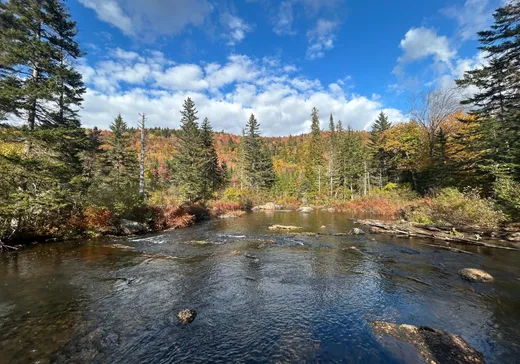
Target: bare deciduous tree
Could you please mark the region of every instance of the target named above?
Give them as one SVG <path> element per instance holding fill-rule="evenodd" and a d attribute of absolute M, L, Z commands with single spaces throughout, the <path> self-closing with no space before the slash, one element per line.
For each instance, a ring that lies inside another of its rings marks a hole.
<path fill-rule="evenodd" d="M 435 138 L 442 126 L 444 122 L 448 120 L 450 116 L 461 109 L 458 93 L 461 92 L 456 88 L 443 89 L 426 91 L 415 95 L 410 99 L 410 109 L 409 114 L 412 120 L 415 120 L 424 130 L 427 136 L 429 156 L 433 156 Z"/>

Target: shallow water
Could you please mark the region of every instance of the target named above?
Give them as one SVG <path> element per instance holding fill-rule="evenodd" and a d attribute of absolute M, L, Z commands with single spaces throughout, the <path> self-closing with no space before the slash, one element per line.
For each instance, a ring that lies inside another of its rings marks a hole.
<path fill-rule="evenodd" d="M 520 356 L 520 252 L 468 246 L 454 246 L 473 254 L 458 253 L 430 246 L 431 241 L 400 239 L 380 235 L 352 236 L 307 236 L 267 230 L 271 224 L 300 225 L 306 232 L 348 232 L 353 226 L 344 214 L 320 212 L 311 214 L 258 212 L 236 219 L 210 221 L 190 228 L 147 236 L 79 242 L 66 242 L 35 246 L 19 252 L 0 255 L 0 363 L 56 362 L 61 363 L 292 362 L 392 363 L 416 360 L 398 356 L 381 345 L 371 331 L 370 322 L 376 320 L 430 326 L 461 335 L 472 346 L 483 353 L 488 363 L 514 363 Z M 469 284 L 458 277 L 457 271 L 464 267 L 483 268 L 496 278 L 493 284 Z M 194 322 L 185 326 L 178 324 L 175 314 L 183 308 L 193 308 L 199 313 Z"/>

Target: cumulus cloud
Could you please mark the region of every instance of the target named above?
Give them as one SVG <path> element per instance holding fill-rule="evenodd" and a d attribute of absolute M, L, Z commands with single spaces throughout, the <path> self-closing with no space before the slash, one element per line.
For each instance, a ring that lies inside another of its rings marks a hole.
<path fill-rule="evenodd" d="M 214 8 L 207 0 L 177 0 L 173 1 L 151 0 L 78 0 L 84 6 L 95 11 L 99 19 L 108 23 L 119 29 L 125 34 L 129 36 L 152 39 L 160 35 L 175 35 L 188 26 L 201 26 Z"/>
<path fill-rule="evenodd" d="M 436 61 L 447 62 L 457 53 L 451 49 L 447 37 L 438 35 L 434 30 L 423 27 L 409 29 L 400 43 L 400 48 L 404 51 L 403 55 L 399 58 L 398 62 L 410 62 L 420 60 L 430 56 L 433 56 Z"/>
<path fill-rule="evenodd" d="M 326 51 L 330 50 L 334 48 L 335 32 L 339 25 L 339 22 L 332 21 L 325 19 L 318 19 L 314 28 L 310 29 L 307 33 L 309 44 L 307 51 L 306 57 L 311 60 L 324 57 Z"/>
<path fill-rule="evenodd" d="M 311 108 L 315 106 L 321 111 L 324 121 L 331 112 L 338 119 L 358 130 L 370 125 L 381 110 L 385 110 L 394 122 L 403 120 L 400 110 L 385 107 L 380 99 L 346 93 L 338 82 L 323 86 L 319 80 L 306 78 L 291 66 L 272 59 L 253 59 L 244 55 L 231 54 L 225 63 L 207 63 L 203 64 L 179 63 L 164 59 L 162 54 L 149 51 L 144 51 L 135 55 L 125 51 L 116 49 L 106 53 L 112 58 L 90 65 L 83 61 L 79 68 L 84 76 L 88 88 L 81 112 L 82 121 L 85 126 L 106 128 L 119 112 L 131 125 L 139 113 L 144 112 L 149 116 L 149 126 L 179 127 L 180 111 L 184 99 L 189 96 L 195 101 L 201 117 L 208 116 L 216 130 L 224 130 L 239 134 L 253 111 L 261 124 L 264 135 L 284 135 L 308 132 Z"/>

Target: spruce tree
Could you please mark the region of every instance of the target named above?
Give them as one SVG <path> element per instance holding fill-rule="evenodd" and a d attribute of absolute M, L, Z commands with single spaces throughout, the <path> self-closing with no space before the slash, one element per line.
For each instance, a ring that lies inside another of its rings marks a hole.
<path fill-rule="evenodd" d="M 82 95 L 85 91 L 80 73 L 74 69 L 74 63 L 82 54 L 75 38 L 77 33 L 75 21 L 70 20 L 70 16 L 64 5 L 58 0 L 10 0 L 0 3 L 0 42 L 3 48 L 0 54 L 0 99 L 8 101 L 2 104 L 2 111 L 21 117 L 25 121 L 29 130 L 33 131 L 38 126 L 79 127 L 79 120 L 77 115 L 78 107 L 82 100 Z"/>
<path fill-rule="evenodd" d="M 360 135 L 354 132 L 349 125 L 344 135 L 342 148 L 343 172 L 343 178 L 345 190 L 345 196 L 349 195 L 352 197 L 356 190 L 364 193 L 368 192 L 367 169 L 367 152 Z"/>
<path fill-rule="evenodd" d="M 240 151 L 243 184 L 249 188 L 254 189 L 269 189 L 274 183 L 274 172 L 271 154 L 268 149 L 264 146 L 260 138 L 259 129 L 259 125 L 254 115 L 252 113 L 246 125 L 242 141 Z"/>
<path fill-rule="evenodd" d="M 311 195 L 321 191 L 325 177 L 323 171 L 324 160 L 323 159 L 323 144 L 318 111 L 314 106 L 311 115 L 311 131 L 309 143 L 308 142 L 306 153 L 306 159 L 304 169 L 305 186 L 306 184 L 308 191 Z"/>
<path fill-rule="evenodd" d="M 198 118 L 194 102 L 188 97 L 184 102 L 183 109 L 181 112 L 182 117 L 180 123 L 180 128 L 177 134 L 178 140 L 176 160 L 176 175 L 175 177 L 181 196 L 188 201 L 195 201 L 204 197 L 205 174 L 205 169 L 207 160 L 206 149 L 202 137 L 201 131 L 197 122 Z"/>
<path fill-rule="evenodd" d="M 213 192 L 223 185 L 225 178 L 224 171 L 220 165 L 214 143 L 212 128 L 208 118 L 204 118 L 201 128 L 201 134 L 203 143 L 205 150 L 204 182 L 204 194 L 205 198 L 209 198 Z"/>
<path fill-rule="evenodd" d="M 369 140 L 369 146 L 371 147 L 374 160 L 379 182 L 379 187 L 381 188 L 388 182 L 390 163 L 391 156 L 383 149 L 385 132 L 391 128 L 392 124 L 382 110 L 378 116 L 378 117 L 372 125 Z"/>
<path fill-rule="evenodd" d="M 520 181 L 520 124 L 520 53 L 520 2 L 513 0 L 496 10 L 494 14 L 494 23 L 489 30 L 478 32 L 481 51 L 485 52 L 488 64 L 470 71 L 466 72 L 463 79 L 457 80 L 457 84 L 462 87 L 472 87 L 478 90 L 461 103 L 473 106 L 471 113 L 475 118 L 478 127 L 474 128 L 474 134 L 471 140 L 472 144 L 479 144 L 482 151 L 474 164 L 480 166 L 480 169 L 492 174 L 511 174 L 516 180 Z"/>
<path fill-rule="evenodd" d="M 22 128 L 15 124 L 9 128 L 12 132 L 0 134 L 8 139 L 16 133 L 17 137 L 12 143 L 19 144 L 20 153 L 4 160 L 8 165 L 14 188 L 5 206 L 10 210 L 15 231 L 37 231 L 44 234 L 43 227 L 58 226 L 78 208 L 80 189 L 84 187 L 76 177 L 82 174 L 81 152 L 89 145 L 77 117 L 84 89 L 80 74 L 74 68 L 74 61 L 82 54 L 76 41 L 76 26 L 60 0 L 11 0 L 0 2 L 0 43 L 2 47 L 0 54 L 0 118 L 9 120 L 18 119 L 26 123 Z"/>
<path fill-rule="evenodd" d="M 328 163 L 327 173 L 329 188 L 329 192 L 332 197 L 336 188 L 339 184 L 340 176 L 340 171 L 341 167 L 339 163 L 338 143 L 340 130 L 336 130 L 336 126 L 332 115 L 331 113 L 329 120 L 329 128 Z"/>

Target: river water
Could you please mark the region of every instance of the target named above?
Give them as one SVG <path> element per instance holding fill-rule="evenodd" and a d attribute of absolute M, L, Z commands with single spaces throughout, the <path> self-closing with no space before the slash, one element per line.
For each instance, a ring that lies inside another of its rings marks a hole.
<path fill-rule="evenodd" d="M 400 239 L 380 235 L 350 236 L 309 236 L 267 230 L 271 224 L 299 225 L 307 232 L 348 232 L 354 225 L 344 214 L 321 212 L 306 214 L 278 212 L 272 213 L 256 212 L 237 219 L 213 220 L 185 229 L 146 236 L 44 244 L 0 256 L 0 363 L 62 363 L 297 362 L 395 363 L 415 360 L 386 349 L 372 333 L 370 322 L 376 320 L 429 326 L 461 335 L 471 346 L 483 353 L 488 363 L 513 363 L 520 361 L 520 252 L 469 246 L 456 246 L 472 254 L 449 251 L 428 245 L 431 241 Z M 467 283 L 456 274 L 463 267 L 483 268 L 496 278 L 493 284 Z M 199 312 L 194 322 L 183 327 L 174 316 L 185 307 Z"/>

